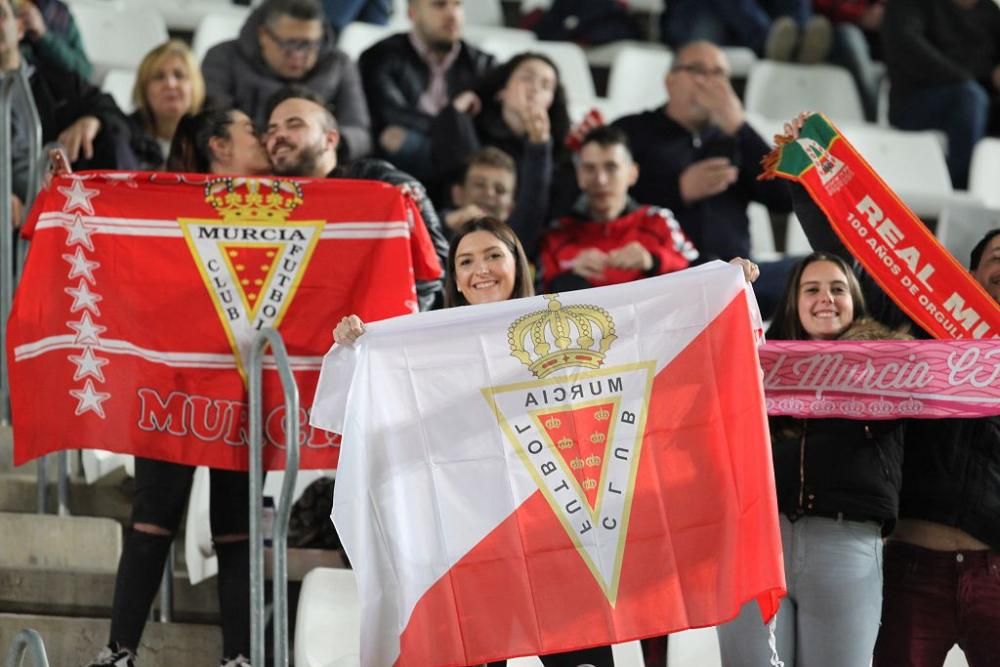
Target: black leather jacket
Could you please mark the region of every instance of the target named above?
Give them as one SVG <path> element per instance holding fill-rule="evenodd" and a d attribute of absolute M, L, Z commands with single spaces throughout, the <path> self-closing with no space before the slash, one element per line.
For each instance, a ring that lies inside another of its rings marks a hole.
<path fill-rule="evenodd" d="M 972 419 L 947 419 L 923 420 L 910 426 L 906 433 L 899 517 L 929 521 L 959 528 L 996 550 L 1000 550 L 1000 416 Z M 822 212 L 800 186 L 792 186 L 794 209 L 814 249 L 835 252 L 850 262 L 854 261 L 835 234 Z M 862 285 L 871 315 L 887 325 L 894 327 L 910 321 L 871 279 L 865 276 Z M 912 333 L 922 339 L 930 336 L 914 325 Z"/>
<path fill-rule="evenodd" d="M 428 87 L 430 70 L 413 47 L 407 33 L 399 33 L 382 40 L 364 52 L 359 59 L 359 67 L 371 116 L 373 133 L 377 136 L 388 125 L 398 125 L 425 134 L 429 133 L 433 117 L 419 109 L 419 99 Z M 461 50 L 446 75 L 449 98 L 471 88 L 476 80 L 494 66 L 494 57 L 462 41 Z"/>
<path fill-rule="evenodd" d="M 375 159 L 363 159 L 344 166 L 338 166 L 327 177 L 382 181 L 394 185 L 409 184 L 419 206 L 421 215 L 433 243 L 441 266 L 446 268 L 449 245 L 442 231 L 442 224 L 422 185 L 414 177 L 396 168 L 387 161 Z M 436 281 L 417 281 L 416 285 L 419 307 L 422 312 L 443 306 L 443 275 Z"/>

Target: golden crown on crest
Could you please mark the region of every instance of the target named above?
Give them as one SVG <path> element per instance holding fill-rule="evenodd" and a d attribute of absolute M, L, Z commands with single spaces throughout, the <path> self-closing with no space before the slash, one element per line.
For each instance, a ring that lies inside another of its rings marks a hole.
<path fill-rule="evenodd" d="M 547 308 L 521 317 L 508 328 L 508 341 L 513 356 L 526 365 L 536 377 L 542 378 L 558 370 L 573 367 L 596 369 L 603 365 L 605 353 L 616 338 L 614 321 L 610 314 L 603 309 L 592 305 L 577 305 L 563 306 L 558 300 L 558 295 L 549 295 Z"/>
<path fill-rule="evenodd" d="M 606 440 L 606 435 L 600 432 L 595 432 L 590 435 L 589 439 L 590 439 L 591 443 L 596 444 L 603 444 Z"/>
<path fill-rule="evenodd" d="M 584 460 L 578 457 L 576 457 L 569 462 L 570 467 L 574 470 L 581 470 L 584 468 L 585 464 Z"/>
<path fill-rule="evenodd" d="M 209 180 L 205 186 L 205 200 L 217 210 L 224 221 L 231 223 L 264 223 L 285 222 L 293 210 L 303 202 L 301 186 L 293 181 L 281 179 L 266 179 L 231 177 L 220 177 Z"/>
<path fill-rule="evenodd" d="M 571 438 L 567 437 L 562 437 L 556 444 L 559 449 L 568 449 L 574 447 L 574 442 Z"/>
<path fill-rule="evenodd" d="M 585 462 L 588 467 L 598 467 L 601 465 L 602 461 L 601 457 L 594 454 L 592 454 L 585 459 Z"/>
<path fill-rule="evenodd" d="M 560 428 L 562 423 L 560 419 L 556 417 L 550 417 L 546 419 L 545 424 L 546 428 L 551 429 L 556 429 Z"/>
<path fill-rule="evenodd" d="M 592 478 L 586 478 L 582 483 L 583 488 L 588 491 L 594 490 L 597 486 L 597 481 Z"/>
<path fill-rule="evenodd" d="M 610 417 L 610 411 L 604 408 L 602 408 L 594 412 L 594 416 L 595 420 L 602 421 L 607 421 Z"/>

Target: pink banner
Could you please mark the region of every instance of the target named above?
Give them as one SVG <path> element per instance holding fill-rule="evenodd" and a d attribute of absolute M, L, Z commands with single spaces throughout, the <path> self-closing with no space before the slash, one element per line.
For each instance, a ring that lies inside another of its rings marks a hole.
<path fill-rule="evenodd" d="M 980 417 L 1000 414 L 1000 341 L 896 341 L 854 342 L 780 341 L 767 343 L 759 349 L 763 372 L 768 414 L 801 417 L 835 417 L 851 419 L 870 419 Z"/>

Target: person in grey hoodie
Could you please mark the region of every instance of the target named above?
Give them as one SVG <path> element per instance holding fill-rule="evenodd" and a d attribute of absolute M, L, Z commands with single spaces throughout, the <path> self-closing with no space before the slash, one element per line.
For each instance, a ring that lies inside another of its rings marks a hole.
<path fill-rule="evenodd" d="M 218 44 L 207 52 L 202 67 L 210 98 L 216 105 L 236 107 L 244 111 L 260 126 L 265 122 L 265 103 L 272 94 L 290 83 L 305 86 L 326 101 L 338 118 L 341 141 L 338 153 L 342 161 L 355 160 L 371 153 L 370 116 L 357 68 L 347 55 L 336 48 L 334 36 L 326 20 L 319 0 L 265 0 L 248 18 L 237 39 Z"/>

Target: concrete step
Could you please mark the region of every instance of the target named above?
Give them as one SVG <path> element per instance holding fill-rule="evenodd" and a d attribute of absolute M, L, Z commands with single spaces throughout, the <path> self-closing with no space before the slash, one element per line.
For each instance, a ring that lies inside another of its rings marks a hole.
<path fill-rule="evenodd" d="M 108 640 L 110 621 L 102 619 L 10 614 L 0 614 L 0 648 L 6 651 L 17 632 L 25 628 L 32 628 L 40 633 L 45 643 L 49 664 L 55 667 L 73 667 L 88 663 Z M 217 667 L 222 652 L 221 633 L 218 627 L 208 625 L 169 623 L 147 623 L 139 650 L 140 664 L 145 667 Z"/>
<path fill-rule="evenodd" d="M 102 572 L 61 570 L 21 567 L 0 568 L 0 612 L 9 613 L 71 616 L 110 617 L 116 573 L 114 569 Z M 192 586 L 185 575 L 177 573 L 174 577 L 174 590 L 173 619 L 180 622 L 205 623 L 218 623 L 219 618 L 216 577 Z M 158 599 L 152 608 L 159 609 Z"/>
<path fill-rule="evenodd" d="M 72 515 L 110 518 L 123 523 L 128 521 L 131 510 L 131 488 L 132 480 L 122 474 L 107 477 L 94 484 L 86 484 L 82 479 L 74 478 L 69 479 L 69 510 Z M 37 511 L 37 478 L 33 471 L 0 473 L 0 512 L 12 512 L 33 513 Z M 57 487 L 54 475 L 50 475 L 47 487 L 47 500 L 49 512 L 54 512 L 57 506 Z"/>
<path fill-rule="evenodd" d="M 3 548 L 0 552 L 0 567 L 32 567 L 50 569 L 114 572 L 122 549 L 121 525 L 112 519 L 87 517 L 62 517 L 51 515 L 12 513 L 0 513 L 0 534 L 5 536 Z"/>

